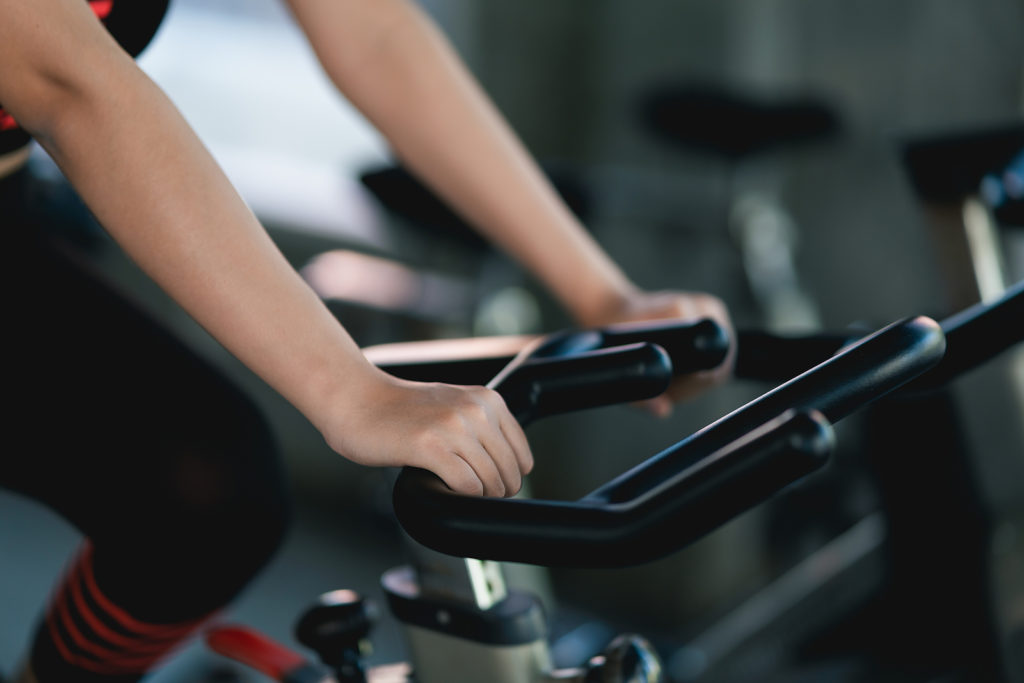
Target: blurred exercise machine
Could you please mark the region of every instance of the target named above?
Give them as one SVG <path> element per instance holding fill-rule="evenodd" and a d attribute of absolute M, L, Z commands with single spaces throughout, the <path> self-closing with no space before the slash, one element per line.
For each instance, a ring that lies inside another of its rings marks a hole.
<path fill-rule="evenodd" d="M 821 638 L 802 631 L 789 641 L 791 659 L 750 659 L 749 642 L 758 636 L 733 613 L 684 647 L 691 668 L 663 666 L 651 646 L 637 636 L 617 639 L 605 654 L 574 670 L 552 669 L 540 609 L 533 597 L 505 589 L 497 560 L 554 566 L 614 567 L 648 562 L 682 547 L 822 466 L 832 446 L 832 424 L 902 386 L 885 402 L 897 422 L 905 406 L 1024 340 L 1024 283 L 1020 283 L 993 302 L 976 306 L 936 323 L 926 318 L 907 319 L 861 339 L 852 334 L 794 338 L 751 333 L 740 334 L 737 374 L 765 379 L 783 372 L 798 375 L 575 502 L 470 498 L 454 495 L 429 473 L 407 469 L 397 479 L 394 500 L 397 517 L 412 538 L 440 554 L 418 551 L 416 566 L 389 571 L 383 578 L 391 609 L 408 630 L 412 664 L 363 672 L 358 649 L 369 630 L 366 605 L 351 593 L 329 593 L 300 622 L 299 638 L 319 652 L 328 669 L 293 654 L 283 658 L 290 666 L 267 665 L 247 633 L 226 627 L 211 634 L 212 646 L 288 681 L 418 681 L 422 683 L 579 681 L 748 680 L 798 680 L 781 676 L 808 661 L 829 662 L 843 654 L 833 646 L 858 635 L 841 624 L 830 634 L 821 618 L 813 620 Z M 400 376 L 471 381 L 502 366 L 492 383 L 524 423 L 545 415 L 647 396 L 665 385 L 674 355 L 641 340 L 645 333 L 664 334 L 664 330 L 612 330 L 561 334 L 538 341 L 513 358 L 499 356 L 381 365 Z M 853 668 L 814 670 L 824 677 L 801 680 L 976 680 L 990 680 L 1004 665 L 981 650 L 998 651 L 998 631 L 970 576 L 939 573 L 951 582 L 925 582 L 934 608 L 921 612 L 915 596 L 888 613 L 905 635 L 920 627 L 935 647 L 919 649 L 903 638 L 895 658 L 887 659 L 874 650 L 852 650 L 872 657 Z M 911 499 L 930 487 L 933 451 L 919 422 L 886 427 L 879 439 L 894 445 L 889 457 L 904 460 L 917 477 L 893 495 Z M 880 552 L 889 568 L 871 589 L 856 592 L 873 598 L 907 586 L 898 576 L 914 566 L 902 564 L 900 522 L 874 520 L 891 530 L 884 543 L 868 544 L 859 556 L 854 537 L 839 540 L 861 560 Z M 796 609 L 801 601 L 761 598 L 761 628 L 794 621 L 781 604 Z M 948 635 L 926 628 L 952 594 L 964 596 L 944 625 L 962 618 L 967 629 Z M 806 575 L 818 600 L 827 602 L 830 588 L 845 588 L 850 575 L 824 568 L 818 576 Z M 961 657 L 946 657 L 948 641 L 966 635 L 985 641 L 982 648 L 960 648 Z M 944 548 L 947 557 L 974 552 L 970 539 L 953 532 Z M 692 348 L 715 348 L 708 338 L 690 336 Z M 842 566 L 844 559 L 833 544 L 828 557 Z M 758 605 L 757 597 L 739 610 L 749 613 Z M 976 616 L 954 611 L 971 606 Z M 693 658 L 704 654 L 699 672 Z M 944 517 L 935 526 L 942 536 Z"/>

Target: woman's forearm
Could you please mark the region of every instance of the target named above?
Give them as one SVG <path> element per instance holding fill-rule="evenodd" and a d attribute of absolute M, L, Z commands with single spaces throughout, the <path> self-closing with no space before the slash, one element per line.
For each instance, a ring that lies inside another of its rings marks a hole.
<path fill-rule="evenodd" d="M 385 134 L 402 160 L 480 230 L 534 273 L 583 324 L 598 320 L 636 289 L 567 209 L 541 171 L 432 23 L 414 6 L 403 0 L 344 1 L 320 0 L 290 0 L 297 17 L 306 30 L 328 74 L 357 107 Z"/>
<path fill-rule="evenodd" d="M 351 339 L 289 265 L 168 99 L 126 56 L 115 51 L 98 50 L 91 73 L 82 76 L 70 69 L 68 78 L 75 83 L 50 99 L 53 103 L 26 109 L 20 119 L 52 155 L 102 224 L 133 259 L 222 344 L 316 422 L 318 409 L 342 391 L 338 385 L 372 371 Z M 20 96 L 4 101 L 18 116 Z M 48 100 L 35 97 L 34 105 Z"/>
<path fill-rule="evenodd" d="M 391 377 L 371 365 L 322 303 L 291 268 L 172 104 L 105 32 L 85 4 L 66 0 L 0 0 L 0 99 L 21 125 L 45 146 L 107 230 L 139 265 L 227 348 L 308 417 L 333 449 L 357 463 L 382 466 L 413 465 L 431 470 L 455 490 L 469 494 L 505 495 L 516 492 L 533 463 L 525 437 L 501 397 L 489 388 L 406 382 Z"/>

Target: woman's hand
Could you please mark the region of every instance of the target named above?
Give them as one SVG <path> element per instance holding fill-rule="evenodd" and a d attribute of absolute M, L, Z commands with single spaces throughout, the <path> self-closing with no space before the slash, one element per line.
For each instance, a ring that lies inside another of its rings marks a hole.
<path fill-rule="evenodd" d="M 691 398 L 724 381 L 731 375 L 735 353 L 734 335 L 731 321 L 725 304 L 718 298 L 705 293 L 669 291 L 650 292 L 636 291 L 623 298 L 613 306 L 603 311 L 599 319 L 587 323 L 592 326 L 660 319 L 697 320 L 708 317 L 723 327 L 732 341 L 725 361 L 717 368 L 677 377 L 665 393 L 643 403 L 651 412 L 663 418 L 671 413 L 673 403 Z"/>
<path fill-rule="evenodd" d="M 520 491 L 523 476 L 532 469 L 533 459 L 524 433 L 498 393 L 484 387 L 466 387 L 435 383 L 411 382 L 395 378 L 375 370 L 369 377 L 349 388 L 344 399 L 336 407 L 334 420 L 321 429 L 329 445 L 348 459 L 360 464 L 374 466 L 413 466 L 428 470 L 440 477 L 452 490 L 466 495 L 510 496 Z"/>

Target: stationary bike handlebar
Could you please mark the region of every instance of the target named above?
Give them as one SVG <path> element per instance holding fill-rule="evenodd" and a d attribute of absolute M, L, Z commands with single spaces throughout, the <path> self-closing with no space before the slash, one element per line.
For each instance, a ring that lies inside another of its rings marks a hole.
<path fill-rule="evenodd" d="M 830 424 L 917 376 L 940 361 L 946 345 L 939 324 L 925 317 L 892 324 L 648 460 L 577 501 L 528 500 L 468 497 L 451 492 L 433 473 L 405 467 L 395 484 L 394 505 L 400 523 L 413 538 L 427 546 L 452 555 L 554 566 L 626 566 L 654 560 L 689 544 L 727 520 L 824 464 L 833 442 Z M 531 350 L 526 348 L 490 385 L 501 393 L 516 382 L 517 367 L 531 365 Z M 544 373 L 558 374 L 559 362 L 549 358 Z M 573 349 L 577 346 L 563 339 L 556 346 Z M 635 400 L 636 396 L 619 396 L 619 400 Z M 536 348 L 552 348 L 542 341 Z"/>
<path fill-rule="evenodd" d="M 1024 341 L 1024 280 L 1011 286 L 996 300 L 977 304 L 941 320 L 940 325 L 946 338 L 947 348 L 940 363 L 901 390 L 907 393 L 929 391 L 943 386 L 1009 348 Z M 735 374 L 739 378 L 766 381 L 784 381 L 828 359 L 844 347 L 855 342 L 863 336 L 855 331 L 797 336 L 785 336 L 753 331 L 739 331 L 738 336 L 738 349 Z"/>
<path fill-rule="evenodd" d="M 895 389 L 907 392 L 931 390 L 1024 339 L 1024 283 L 1017 283 L 997 301 L 972 307 L 939 323 L 923 317 L 897 322 L 869 336 L 837 334 L 790 339 L 761 333 L 740 333 L 736 374 L 764 379 L 792 370 L 801 374 L 576 501 L 499 499 L 464 497 L 451 492 L 437 477 L 422 470 L 406 469 L 398 476 L 393 501 L 400 522 L 413 537 L 428 546 L 453 555 L 548 565 L 620 566 L 644 563 L 680 549 L 724 522 L 824 464 L 832 445 L 831 424 Z M 607 350 L 593 356 L 601 340 L 615 337 L 600 332 L 564 333 L 537 342 L 517 355 L 490 383 L 505 396 L 522 422 L 558 412 L 641 398 L 643 393 L 666 381 L 667 372 L 651 349 Z M 546 393 L 546 388 L 564 382 L 559 370 L 575 365 L 577 372 L 558 392 Z M 603 369 L 594 376 L 578 358 L 581 353 Z M 642 343 L 644 328 L 635 326 L 628 341 Z M 465 372 L 481 369 L 478 358 L 475 365 L 454 366 Z M 617 385 L 618 367 L 629 380 Z M 587 388 L 567 391 L 578 380 Z M 624 359 L 635 353 L 633 366 Z M 686 357 L 678 345 L 675 356 Z"/>
<path fill-rule="evenodd" d="M 907 386 L 904 391 L 928 391 L 942 386 L 1015 345 L 1024 342 L 1024 279 L 1008 288 L 999 298 L 989 302 L 977 304 L 942 320 L 941 326 L 947 341 L 947 350 L 941 361 L 936 367 Z"/>
<path fill-rule="evenodd" d="M 948 342 L 942 362 L 906 387 L 905 391 L 925 391 L 943 386 L 1010 347 L 1024 340 L 1024 281 L 1011 285 L 998 300 L 976 305 L 941 320 L 940 324 Z M 830 358 L 847 346 L 863 338 L 865 331 L 852 330 L 798 335 L 784 335 L 741 329 L 736 332 L 735 378 L 778 384 L 803 373 Z M 386 360 L 384 365 L 389 372 L 403 378 L 424 381 L 444 381 L 460 384 L 485 384 L 512 361 L 516 354 L 512 352 L 487 354 L 443 359 L 425 357 L 419 360 Z M 683 351 L 679 350 L 672 356 L 674 373 L 678 374 L 708 367 L 706 357 L 680 366 L 680 361 L 686 362 Z"/>
<path fill-rule="evenodd" d="M 544 358 L 624 346 L 635 343 L 649 343 L 659 346 L 668 354 L 673 374 L 683 374 L 716 367 L 723 361 L 728 350 L 729 341 L 724 330 L 712 321 L 705 320 L 695 323 L 683 323 L 668 321 L 655 321 L 617 324 L 594 330 L 558 333 L 541 338 L 535 358 Z M 420 350 L 422 343 L 412 343 L 417 350 L 407 357 L 408 352 L 397 358 L 385 353 L 382 362 L 375 360 L 390 373 L 401 378 L 416 381 L 442 381 L 454 384 L 480 385 L 489 383 L 521 353 L 518 343 L 515 351 L 504 351 L 482 355 L 463 349 L 456 355 L 433 356 Z"/>

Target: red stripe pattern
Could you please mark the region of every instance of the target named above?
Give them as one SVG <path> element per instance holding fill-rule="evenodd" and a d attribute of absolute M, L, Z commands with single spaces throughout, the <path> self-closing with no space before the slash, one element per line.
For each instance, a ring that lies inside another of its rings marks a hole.
<path fill-rule="evenodd" d="M 68 572 L 47 613 L 46 626 L 53 643 L 63 659 L 71 666 L 102 675 L 141 675 L 154 667 L 174 648 L 201 626 L 208 616 L 189 621 L 169 624 L 154 624 L 139 620 L 111 601 L 98 587 L 93 569 L 93 552 L 91 544 L 86 544 Z"/>

